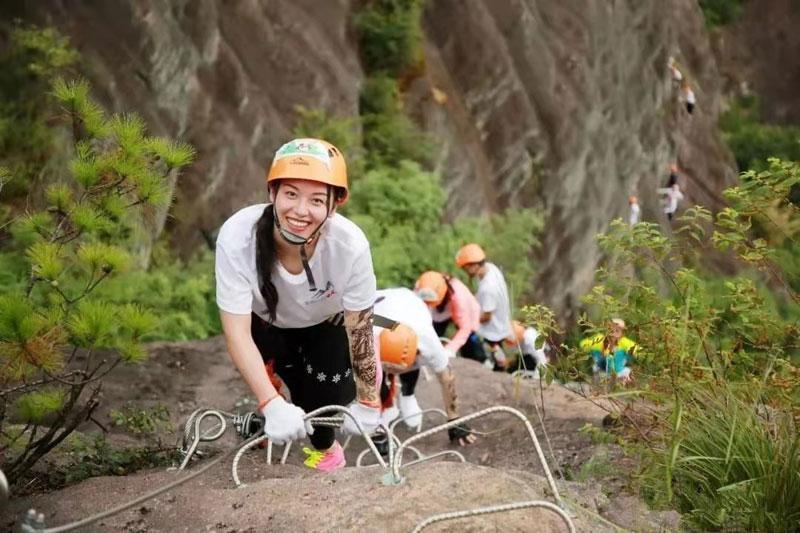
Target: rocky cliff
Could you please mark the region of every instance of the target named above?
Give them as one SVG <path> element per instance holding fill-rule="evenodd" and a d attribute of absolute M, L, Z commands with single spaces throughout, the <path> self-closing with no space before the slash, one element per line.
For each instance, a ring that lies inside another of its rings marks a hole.
<path fill-rule="evenodd" d="M 641 197 L 645 219 L 662 221 L 655 190 L 664 180 L 668 163 L 677 159 L 685 173 L 689 200 L 717 206 L 719 191 L 736 178 L 731 157 L 720 141 L 715 127 L 720 105 L 720 77 L 696 0 L 645 2 L 638 0 L 440 0 L 427 2 L 423 17 L 426 67 L 423 75 L 409 84 L 404 108 L 442 143 L 437 164 L 449 191 L 448 215 L 454 217 L 468 213 L 497 211 L 508 206 L 533 206 L 547 215 L 536 296 L 568 316 L 590 283 L 600 256 L 593 239 L 613 218 L 625 215 L 629 193 Z M 86 72 L 105 103 L 115 110 L 138 110 L 152 126 L 153 132 L 183 138 L 198 147 L 199 161 L 179 182 L 170 230 L 175 243 L 186 249 L 196 246 L 238 207 L 264 198 L 263 173 L 275 148 L 290 135 L 297 105 L 320 108 L 337 115 L 356 115 L 362 75 L 351 21 L 355 3 L 347 0 L 241 0 L 221 3 L 213 0 L 116 0 L 80 4 L 59 0 L 44 3 L 15 0 L 0 8 L 4 14 L 59 26 L 84 56 Z M 673 54 L 697 93 L 699 107 L 691 118 L 680 106 L 665 65 Z"/>

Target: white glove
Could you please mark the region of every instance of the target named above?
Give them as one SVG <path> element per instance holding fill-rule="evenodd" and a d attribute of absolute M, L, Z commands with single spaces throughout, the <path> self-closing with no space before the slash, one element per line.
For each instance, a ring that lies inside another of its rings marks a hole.
<path fill-rule="evenodd" d="M 381 422 L 381 413 L 379 408 L 375 407 L 370 407 L 354 400 L 348 407 L 349 411 L 367 433 L 368 434 L 373 434 Z M 355 435 L 361 435 L 361 431 L 350 416 L 345 415 L 344 422 L 342 429 L 346 434 Z"/>
<path fill-rule="evenodd" d="M 299 407 L 293 404 L 287 402 L 279 396 L 268 402 L 261 412 L 265 418 L 265 423 L 264 432 L 269 439 L 277 444 L 282 444 L 288 441 L 299 440 L 313 433 L 313 429 L 310 424 L 306 423 L 303 418 L 305 412 Z"/>
<path fill-rule="evenodd" d="M 395 405 L 387 408 L 382 412 L 381 417 L 381 424 L 388 427 L 392 421 L 394 421 L 400 414 L 398 409 Z"/>
<path fill-rule="evenodd" d="M 405 396 L 401 394 L 399 397 L 399 405 L 401 416 L 408 427 L 414 429 L 418 428 L 422 422 L 422 412 L 415 395 Z"/>

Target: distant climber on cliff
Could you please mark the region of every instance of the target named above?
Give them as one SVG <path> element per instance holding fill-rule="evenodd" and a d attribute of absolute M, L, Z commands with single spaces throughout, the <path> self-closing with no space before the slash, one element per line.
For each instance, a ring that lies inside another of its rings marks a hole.
<path fill-rule="evenodd" d="M 679 202 L 685 198 L 676 180 L 670 187 L 658 189 L 658 193 L 665 195 L 664 202 L 664 213 L 667 214 L 668 220 L 672 221 L 675 213 L 677 210 Z"/>
<path fill-rule="evenodd" d="M 637 197 L 632 194 L 629 198 L 629 218 L 628 220 L 631 227 L 637 224 L 640 220 L 640 212 L 641 212 Z"/>
<path fill-rule="evenodd" d="M 672 163 L 669 167 L 669 173 L 667 182 L 665 186 L 668 188 L 677 183 L 679 176 L 679 171 L 677 163 Z"/>
<path fill-rule="evenodd" d="M 676 64 L 674 57 L 670 56 L 668 60 L 668 67 L 670 74 L 672 83 L 677 87 L 679 87 L 684 78 L 682 73 Z"/>
<path fill-rule="evenodd" d="M 692 115 L 696 105 L 696 97 L 694 92 L 687 80 L 682 81 L 681 97 L 685 105 L 687 112 Z"/>
<path fill-rule="evenodd" d="M 487 260 L 484 250 L 477 243 L 469 243 L 460 248 L 455 259 L 456 265 L 460 268 L 471 278 L 478 277 L 478 286 L 476 297 L 480 305 L 480 325 L 477 333 L 487 342 L 494 364 L 494 370 L 503 370 L 509 365 L 502 348 L 503 341 L 511 335 L 511 317 L 510 302 L 507 285 L 504 276 L 498 267 Z"/>
<path fill-rule="evenodd" d="M 623 335 L 626 325 L 623 319 L 613 317 L 607 324 L 607 332 L 583 339 L 580 343 L 580 349 L 590 355 L 594 375 L 598 378 L 615 376 L 623 384 L 629 383 L 632 379 L 632 372 L 630 366 L 638 346 L 635 342 Z"/>
<path fill-rule="evenodd" d="M 384 371 L 381 385 L 382 421 L 386 425 L 397 417 L 398 409 L 395 405 L 395 399 L 399 408 L 399 413 L 406 425 L 413 428 L 419 427 L 422 421 L 421 409 L 414 393 L 422 365 L 434 372 L 440 384 L 447 420 L 459 418 L 455 376 L 450 361 L 453 354 L 442 345 L 431 321 L 431 315 L 425 304 L 408 288 L 391 288 L 378 291 L 374 308 L 375 314 L 400 323 L 393 330 L 375 326 L 374 331 L 376 346 Z M 466 424 L 449 429 L 449 440 L 462 446 L 472 443 L 476 440 Z M 398 379 L 400 383 L 400 395 L 396 391 Z"/>

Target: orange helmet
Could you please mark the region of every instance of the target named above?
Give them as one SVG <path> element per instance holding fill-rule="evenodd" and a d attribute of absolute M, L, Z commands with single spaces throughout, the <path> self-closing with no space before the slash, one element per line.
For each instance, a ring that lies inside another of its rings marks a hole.
<path fill-rule="evenodd" d="M 465 265 L 473 263 L 480 263 L 486 259 L 486 255 L 482 248 L 478 244 L 470 243 L 461 248 L 456 255 L 455 260 L 456 264 L 459 268 L 463 268 Z"/>
<path fill-rule="evenodd" d="M 397 370 L 408 370 L 413 366 L 416 359 L 418 341 L 416 333 L 409 327 L 403 324 L 399 324 L 393 329 L 384 329 L 379 336 L 381 364 L 388 365 Z"/>
<path fill-rule="evenodd" d="M 420 276 L 415 285 L 414 292 L 425 302 L 430 306 L 435 307 L 441 304 L 447 292 L 447 281 L 442 273 L 434 271 L 427 271 Z"/>
<path fill-rule="evenodd" d="M 633 204 L 638 202 L 638 200 L 636 196 L 632 195 L 630 196 L 629 197 L 629 204 Z"/>
<path fill-rule="evenodd" d="M 515 346 L 523 340 L 525 332 L 525 328 L 518 320 L 513 320 L 511 326 L 512 324 L 512 335 L 506 339 L 506 345 L 511 346 Z"/>
<path fill-rule="evenodd" d="M 338 204 L 343 204 L 347 199 L 349 192 L 346 165 L 343 155 L 335 146 L 323 140 L 308 138 L 291 140 L 279 148 L 275 155 L 267 176 L 267 183 L 281 179 L 290 178 L 303 179 L 323 183 L 340 189 L 344 192 L 338 199 Z"/>

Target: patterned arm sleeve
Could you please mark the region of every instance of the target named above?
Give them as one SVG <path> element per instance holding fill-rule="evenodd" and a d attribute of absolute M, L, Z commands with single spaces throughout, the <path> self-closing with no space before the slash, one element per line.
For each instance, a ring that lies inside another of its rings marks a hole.
<path fill-rule="evenodd" d="M 344 318 L 349 344 L 351 361 L 356 388 L 357 401 L 375 407 L 380 407 L 379 395 L 377 385 L 377 360 L 375 352 L 372 321 L 373 313 L 373 307 L 358 311 L 345 311 Z"/>

